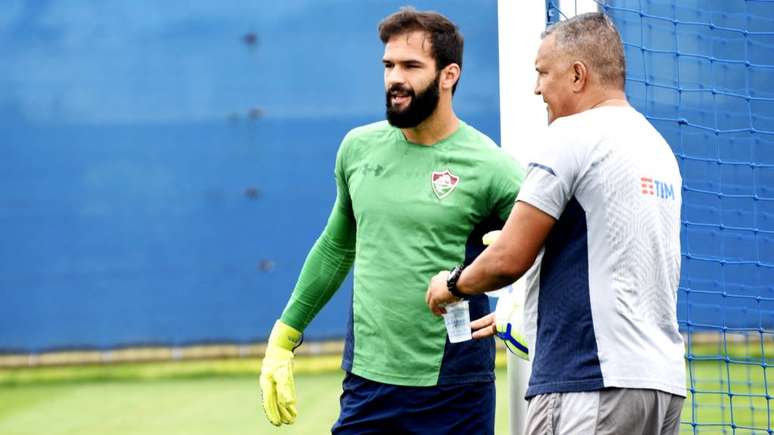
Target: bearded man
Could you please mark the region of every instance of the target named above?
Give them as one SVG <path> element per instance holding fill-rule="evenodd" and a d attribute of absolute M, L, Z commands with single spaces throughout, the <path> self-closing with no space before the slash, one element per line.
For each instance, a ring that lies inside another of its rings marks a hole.
<path fill-rule="evenodd" d="M 511 210 L 523 179 L 523 169 L 503 152 L 489 138 L 456 117 L 451 102 L 461 74 L 463 39 L 456 25 L 437 13 L 404 8 L 380 22 L 379 35 L 386 48 L 383 57 L 387 120 L 356 128 L 345 136 L 338 151 L 335 166 L 337 197 L 326 227 L 308 255 L 287 306 L 271 333 L 260 377 L 266 415 L 274 425 L 291 424 L 297 416 L 292 368 L 293 349 L 300 343 L 303 330 L 336 291 L 355 262 L 354 287 L 342 366 L 345 372 L 340 414 L 331 431 L 336 434 L 388 433 L 493 434 L 495 410 L 494 371 L 494 344 L 492 338 L 449 343 L 443 320 L 430 314 L 425 305 L 426 282 L 440 269 L 471 263 L 483 249 L 482 234 L 501 227 Z M 469 298 L 470 317 L 476 319 L 489 314 L 487 295 Z"/>

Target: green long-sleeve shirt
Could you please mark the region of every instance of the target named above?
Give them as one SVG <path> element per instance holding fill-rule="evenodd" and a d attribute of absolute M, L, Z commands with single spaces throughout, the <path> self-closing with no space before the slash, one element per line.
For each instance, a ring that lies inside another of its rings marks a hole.
<path fill-rule="evenodd" d="M 522 168 L 487 137 L 461 121 L 459 128 L 447 138 L 429 147 L 407 142 L 400 130 L 382 121 L 354 129 L 344 138 L 337 155 L 335 173 L 337 188 L 336 202 L 325 229 L 308 256 L 292 296 L 282 316 L 284 322 L 300 330 L 304 329 L 342 283 L 354 260 L 354 284 L 351 316 L 343 367 L 355 374 L 379 382 L 400 385 L 423 386 L 485 379 L 491 376 L 491 342 L 448 344 L 443 320 L 430 312 L 425 302 L 425 293 L 430 278 L 441 270 L 447 270 L 464 261 L 470 261 L 482 250 L 481 233 L 500 227 L 509 214 L 519 190 L 523 176 Z M 471 317 L 475 318 L 489 311 L 486 296 L 471 300 Z"/>

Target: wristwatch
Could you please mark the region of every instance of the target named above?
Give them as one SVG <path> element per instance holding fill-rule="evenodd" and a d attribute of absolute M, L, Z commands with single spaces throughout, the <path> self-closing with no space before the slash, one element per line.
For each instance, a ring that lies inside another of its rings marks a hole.
<path fill-rule="evenodd" d="M 450 293 L 456 297 L 463 299 L 469 296 L 461 293 L 457 286 L 457 283 L 463 270 L 466 267 L 463 265 L 458 265 L 451 271 L 447 278 L 447 288 Z"/>

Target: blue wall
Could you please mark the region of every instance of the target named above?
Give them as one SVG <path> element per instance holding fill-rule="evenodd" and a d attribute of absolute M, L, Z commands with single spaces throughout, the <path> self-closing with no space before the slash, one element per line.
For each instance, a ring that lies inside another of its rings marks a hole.
<path fill-rule="evenodd" d="M 324 225 L 334 197 L 333 160 L 340 139 L 351 127 L 383 118 L 382 45 L 375 34 L 378 21 L 401 6 L 399 2 L 349 0 L 274 2 L 139 1 L 73 2 L 7 0 L 0 11 L 0 223 L 0 352 L 31 352 L 60 348 L 109 348 L 115 346 L 263 340 L 285 304 L 307 252 Z M 684 175 L 683 273 L 679 293 L 679 315 L 683 329 L 771 328 L 774 318 L 774 93 L 770 84 L 774 65 L 774 3 L 737 0 L 610 0 L 607 10 L 620 28 L 626 47 L 629 97 L 671 143 Z M 499 141 L 497 29 L 496 0 L 437 0 L 413 2 L 420 9 L 438 9 L 458 23 L 466 37 L 465 71 L 454 102 L 461 117 Z M 349 280 L 307 330 L 310 339 L 342 336 L 351 288 Z"/>
<path fill-rule="evenodd" d="M 335 151 L 342 136 L 353 126 L 383 118 L 382 45 L 375 32 L 378 21 L 402 5 L 394 1 L 171 1 L 60 2 L 6 0 L 0 13 L 0 52 L 4 53 L 0 76 L 0 351 L 29 352 L 60 348 L 100 348 L 157 343 L 169 345 L 217 341 L 242 342 L 265 339 L 288 298 L 306 254 L 323 227 L 335 195 L 332 173 Z M 454 102 L 460 117 L 499 141 L 497 29 L 496 0 L 414 1 L 419 9 L 438 9 L 459 24 L 466 39 L 464 73 Z M 351 288 L 349 280 L 307 330 L 309 339 L 342 336 Z"/>

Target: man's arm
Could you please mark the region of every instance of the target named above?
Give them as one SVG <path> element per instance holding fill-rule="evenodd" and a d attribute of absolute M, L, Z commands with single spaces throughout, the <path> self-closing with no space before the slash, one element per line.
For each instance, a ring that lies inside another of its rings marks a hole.
<path fill-rule="evenodd" d="M 307 256 L 297 283 L 280 320 L 276 322 L 269 339 L 261 368 L 260 381 L 264 409 L 267 417 L 272 424 L 277 425 L 293 423 L 297 414 L 292 361 L 294 356 L 293 351 L 300 345 L 303 331 L 341 285 L 352 265 L 355 255 L 356 227 L 342 162 L 344 143 L 337 156 L 335 173 L 336 177 L 337 193 L 336 201 L 325 229 Z"/>
<path fill-rule="evenodd" d="M 520 278 L 532 265 L 556 221 L 552 216 L 525 202 L 518 201 L 511 212 L 499 237 L 471 265 L 464 269 L 457 283 L 458 290 L 464 294 L 473 295 L 504 287 Z M 446 281 L 449 272 L 445 271 L 434 276 L 427 291 L 426 299 L 433 314 L 439 315 L 444 312 L 443 306 L 457 299 L 448 291 Z"/>
<path fill-rule="evenodd" d="M 355 254 L 356 226 L 346 174 L 346 155 L 349 148 L 348 135 L 342 142 L 337 153 L 334 172 L 337 192 L 336 200 L 324 230 L 307 256 L 292 294 L 281 316 L 282 322 L 302 332 L 315 316 L 330 299 L 344 280 L 354 261 Z"/>
<path fill-rule="evenodd" d="M 303 330 L 327 302 L 339 287 L 350 269 L 355 257 L 355 227 L 354 218 L 342 204 L 338 197 L 325 229 L 309 253 L 307 257 L 295 288 L 280 320 L 276 322 L 269 339 L 261 368 L 260 381 L 264 410 L 269 421 L 276 426 L 293 423 L 297 415 L 292 361 L 294 349 L 300 345 Z"/>
<path fill-rule="evenodd" d="M 309 253 L 302 268 L 298 281 L 281 317 L 281 321 L 302 332 L 306 327 L 333 295 L 346 277 L 354 261 L 356 232 L 354 218 L 337 201 L 325 229 Z"/>

